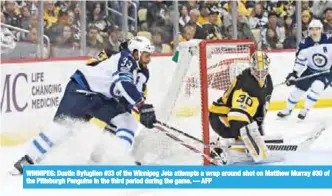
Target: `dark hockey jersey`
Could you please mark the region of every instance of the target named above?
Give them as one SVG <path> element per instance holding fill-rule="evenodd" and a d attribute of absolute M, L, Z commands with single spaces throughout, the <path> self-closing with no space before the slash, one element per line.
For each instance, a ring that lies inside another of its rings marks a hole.
<path fill-rule="evenodd" d="M 213 103 L 209 108 L 209 112 L 216 114 L 222 118 L 224 123 L 227 127 L 234 125 L 238 128 L 240 128 L 254 121 L 256 121 L 258 125 L 261 125 L 264 119 L 266 111 L 267 111 L 273 89 L 273 85 L 272 80 L 270 75 L 267 75 L 264 86 L 260 88 L 259 84 L 255 78 L 250 72 L 250 69 L 246 69 L 239 75 L 235 79 L 223 95 L 223 96 Z"/>

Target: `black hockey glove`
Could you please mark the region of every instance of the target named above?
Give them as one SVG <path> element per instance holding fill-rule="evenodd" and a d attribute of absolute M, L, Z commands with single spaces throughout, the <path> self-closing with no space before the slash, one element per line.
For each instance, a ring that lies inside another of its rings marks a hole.
<path fill-rule="evenodd" d="M 298 77 L 296 72 L 294 70 L 293 72 L 288 74 L 286 78 L 286 85 L 289 86 L 296 84 L 295 83 L 295 81 Z"/>
<path fill-rule="evenodd" d="M 154 127 L 154 123 L 156 123 L 156 117 L 153 105 L 149 104 L 144 104 L 139 108 L 140 118 L 140 123 L 146 127 L 150 129 Z"/>

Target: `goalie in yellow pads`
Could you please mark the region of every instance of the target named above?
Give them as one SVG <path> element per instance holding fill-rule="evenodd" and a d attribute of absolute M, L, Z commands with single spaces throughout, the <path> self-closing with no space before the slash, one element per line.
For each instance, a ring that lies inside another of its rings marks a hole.
<path fill-rule="evenodd" d="M 210 124 L 214 131 L 222 138 L 233 138 L 236 140 L 242 140 L 247 150 L 255 162 L 263 161 L 267 157 L 268 151 L 267 147 L 263 139 L 264 132 L 262 127 L 265 116 L 270 100 L 273 89 L 273 85 L 271 77 L 269 73 L 270 60 L 266 53 L 257 50 L 251 57 L 250 62 L 250 67 L 244 70 L 232 83 L 222 97 L 215 101 L 209 108 L 209 118 Z M 211 155 L 215 157 L 222 152 L 221 148 L 216 148 L 212 151 Z"/>

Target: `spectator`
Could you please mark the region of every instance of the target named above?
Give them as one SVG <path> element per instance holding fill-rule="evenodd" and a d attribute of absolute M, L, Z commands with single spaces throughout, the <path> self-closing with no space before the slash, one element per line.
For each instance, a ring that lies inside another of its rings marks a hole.
<path fill-rule="evenodd" d="M 284 22 L 285 36 L 286 38 L 293 35 L 293 28 L 294 30 L 293 20 L 292 16 L 288 15 L 287 15 L 285 16 L 284 17 Z"/>
<path fill-rule="evenodd" d="M 252 12 L 250 17 L 249 18 L 249 24 L 251 29 L 259 29 L 266 26 L 267 22 L 268 24 L 267 12 L 265 12 L 265 11 L 262 4 L 261 3 L 257 3 L 255 6 L 255 7 Z"/>
<path fill-rule="evenodd" d="M 205 39 L 206 35 L 205 36 L 205 32 L 202 26 L 198 23 L 198 19 L 200 15 L 200 13 L 198 9 L 194 9 L 190 11 L 190 22 L 189 20 L 188 25 L 192 26 L 194 29 L 195 33 L 194 38 L 197 39 Z"/>
<path fill-rule="evenodd" d="M 1 36 L 0 44 L 1 46 L 1 54 L 8 52 L 13 49 L 15 48 L 16 44 L 15 39 L 16 39 L 14 35 L 8 28 L 2 26 L 0 34 Z M 0 12 L 1 22 L 1 23 L 5 23 L 6 19 L 5 16 L 3 12 Z"/>
<path fill-rule="evenodd" d="M 188 41 L 194 38 L 195 31 L 193 27 L 189 25 L 185 26 L 182 34 L 179 39 L 180 42 Z"/>
<path fill-rule="evenodd" d="M 38 38 L 37 33 L 37 29 L 33 27 L 34 28 L 31 28 L 28 34 L 26 42 L 27 41 L 30 43 L 37 44 Z"/>
<path fill-rule="evenodd" d="M 277 36 L 276 36 L 279 40 L 279 44 L 282 44 L 284 42 L 285 36 L 285 31 L 284 27 L 282 27 L 278 26 L 278 20 L 277 16 L 275 12 L 270 12 L 268 18 L 268 28 L 272 28 L 277 34 Z M 266 31 L 265 33 L 264 37 L 266 35 Z"/>
<path fill-rule="evenodd" d="M 122 36 L 120 27 L 116 25 L 113 25 L 110 30 L 109 33 L 108 37 L 105 41 L 105 48 L 107 48 L 115 52 L 118 52 L 120 47 Z"/>
<path fill-rule="evenodd" d="M 208 23 L 209 10 L 207 6 L 208 5 L 202 4 L 200 7 L 200 15 L 198 19 L 198 23 L 203 26 L 203 25 Z"/>
<path fill-rule="evenodd" d="M 302 11 L 307 10 L 311 13 L 312 13 L 312 3 L 313 5 L 312 1 L 306 0 L 305 0 L 301 1 L 301 3 Z"/>
<path fill-rule="evenodd" d="M 6 1 L 5 4 L 5 9 L 3 13 L 4 13 L 6 20 L 6 24 L 18 27 L 21 27 L 21 15 L 17 6 L 17 4 L 16 2 L 11 0 L 12 1 Z"/>
<path fill-rule="evenodd" d="M 78 2 L 76 2 L 73 6 L 71 10 L 73 10 L 75 17 L 75 18 L 77 21 L 80 20 L 80 15 L 81 11 L 80 10 L 80 6 Z"/>
<path fill-rule="evenodd" d="M 250 14 L 246 7 L 245 3 L 243 2 L 245 1 L 242 1 L 238 0 L 237 3 L 237 12 L 242 14 L 246 16 L 249 16 Z M 230 7 L 229 3 L 226 3 L 224 6 L 224 7 L 230 14 L 231 7 L 230 9 L 231 5 Z M 263 2 L 266 2 L 264 1 L 261 2 L 263 6 Z"/>
<path fill-rule="evenodd" d="M 160 0 L 158 0 L 148 8 L 147 15 L 147 20 L 148 28 L 159 27 L 161 27 L 165 25 L 165 21 L 167 9 L 166 5 Z"/>
<path fill-rule="evenodd" d="M 55 44 L 59 47 L 68 48 L 79 48 L 79 44 L 74 40 L 72 28 L 68 25 L 64 25 L 63 28 L 62 34 L 57 38 L 57 43 Z"/>
<path fill-rule="evenodd" d="M 31 15 L 28 7 L 26 6 L 25 6 L 21 8 L 22 17 L 21 20 L 21 24 L 20 26 L 24 29 L 29 29 L 31 19 Z"/>
<path fill-rule="evenodd" d="M 156 28 L 152 30 L 152 39 L 151 41 L 155 48 L 154 53 L 162 53 L 163 46 L 162 45 L 162 30 L 158 28 Z"/>
<path fill-rule="evenodd" d="M 45 9 L 43 14 L 44 20 L 46 23 L 46 28 L 49 29 L 52 25 L 57 23 L 60 10 L 60 8 L 55 6 L 54 2 L 50 1 L 48 1 L 44 3 Z"/>
<path fill-rule="evenodd" d="M 184 4 L 182 7 L 181 5 L 180 14 L 179 22 L 181 29 L 190 21 L 190 16 L 189 16 L 187 7 Z"/>
<path fill-rule="evenodd" d="M 277 32 L 274 30 L 276 29 L 268 28 L 266 32 L 266 41 L 264 46 L 263 44 L 263 49 L 267 49 L 269 50 L 273 49 L 282 48 L 282 46 L 279 42 L 278 35 L 277 37 Z"/>
<path fill-rule="evenodd" d="M 32 14 L 29 18 L 30 20 L 26 23 L 23 25 L 22 24 L 22 28 L 27 29 L 25 30 L 30 30 L 34 28 L 37 29 L 38 27 L 38 16 L 36 14 Z M 22 40 L 26 40 L 28 39 L 27 35 L 28 37 L 28 33 L 21 33 L 20 35 L 20 39 Z"/>
<path fill-rule="evenodd" d="M 332 8 L 332 1 L 328 0 L 316 0 L 318 1 L 314 1 L 313 6 L 313 16 L 316 18 L 321 18 L 323 17 L 323 13 L 325 9 L 330 8 Z"/>
<path fill-rule="evenodd" d="M 101 5 L 100 3 L 95 3 L 93 9 L 93 10 L 89 17 L 88 23 L 95 23 L 97 21 L 102 20 L 103 16 L 103 12 L 102 14 L 101 10 L 102 12 Z"/>
<path fill-rule="evenodd" d="M 245 15 L 241 14 L 238 14 L 237 21 L 237 27 L 238 35 L 238 39 L 248 39 L 255 40 L 255 38 L 250 28 Z M 224 29 L 226 35 L 228 39 L 232 39 L 233 34 L 233 30 L 231 25 Z"/>
<path fill-rule="evenodd" d="M 170 6 L 166 12 L 165 14 L 165 18 L 164 22 L 165 22 L 164 26 L 161 27 L 163 31 L 163 42 L 166 43 L 171 43 L 174 39 L 173 33 L 174 25 L 174 24 L 178 24 L 178 22 L 175 17 L 177 13 L 175 11 L 174 6 Z"/>
<path fill-rule="evenodd" d="M 302 33 L 304 37 L 308 36 L 308 27 L 311 20 L 311 15 L 309 11 L 306 10 L 302 12 Z"/>
<path fill-rule="evenodd" d="M 67 13 L 68 18 L 67 19 L 67 25 L 69 25 L 71 27 L 73 35 L 73 37 L 76 42 L 80 40 L 80 34 L 81 36 L 80 27 L 80 22 L 79 18 L 77 18 L 76 19 L 75 14 L 72 10 L 68 10 Z"/>
<path fill-rule="evenodd" d="M 99 49 L 103 49 L 103 44 L 101 40 L 98 39 L 101 39 L 97 37 L 99 36 L 99 31 L 97 27 L 93 25 L 91 25 L 88 30 L 87 39 L 87 46 L 92 48 Z"/>
<path fill-rule="evenodd" d="M 332 8 L 327 8 L 324 13 L 324 21 L 323 19 L 324 32 L 332 34 Z"/>
<path fill-rule="evenodd" d="M 292 28 L 292 32 L 291 32 L 292 34 L 290 35 L 289 33 L 288 35 L 284 41 L 283 46 L 284 49 L 293 49 L 297 48 L 297 41 L 296 32 L 296 28 Z"/>
<path fill-rule="evenodd" d="M 187 3 L 187 8 L 188 10 L 199 9 L 199 5 L 197 4 L 197 0 L 188 0 Z"/>
<path fill-rule="evenodd" d="M 72 1 L 57 1 L 55 4 L 55 6 L 59 7 L 59 8 L 62 12 L 66 12 L 71 9 L 71 6 L 72 8 L 74 2 Z"/>
<path fill-rule="evenodd" d="M 214 40 L 223 38 L 222 37 L 220 31 L 220 27 L 217 25 L 219 13 L 214 10 L 212 6 L 209 11 L 208 23 L 202 26 L 205 32 L 205 36 L 206 35 L 205 39 Z"/>

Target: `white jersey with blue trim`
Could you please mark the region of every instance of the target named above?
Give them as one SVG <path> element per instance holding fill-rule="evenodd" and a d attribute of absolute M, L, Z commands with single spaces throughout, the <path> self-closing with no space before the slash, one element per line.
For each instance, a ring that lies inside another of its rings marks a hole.
<path fill-rule="evenodd" d="M 85 66 L 79 69 L 87 83 L 90 91 L 98 93 L 103 95 L 108 98 L 120 98 L 122 97 L 126 99 L 128 103 L 134 106 L 140 102 L 144 99 L 140 91 L 137 89 L 136 84 L 138 68 L 137 62 L 135 60 L 131 55 L 129 51 L 124 50 L 119 53 L 114 55 L 107 59 L 99 63 L 95 66 Z"/>
<path fill-rule="evenodd" d="M 311 37 L 308 37 L 301 41 L 298 47 L 298 49 L 296 53 L 296 58 L 295 62 L 294 71 L 295 71 L 300 75 L 307 69 L 308 69 L 314 73 L 324 71 L 330 69 L 332 65 L 332 35 L 330 34 L 322 34 L 321 36 L 321 40 L 318 42 L 314 42 Z"/>

